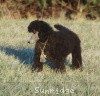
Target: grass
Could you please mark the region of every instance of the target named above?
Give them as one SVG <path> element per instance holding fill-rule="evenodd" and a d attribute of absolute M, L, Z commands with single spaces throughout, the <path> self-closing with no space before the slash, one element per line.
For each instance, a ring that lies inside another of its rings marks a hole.
<path fill-rule="evenodd" d="M 100 94 L 100 85 L 99 87 L 100 81 L 100 63 L 99 65 L 100 57 L 100 22 L 96 21 L 88 21 L 84 20 L 74 21 L 69 21 L 60 19 L 56 20 L 50 19 L 45 20 L 53 26 L 55 23 L 59 23 L 66 26 L 67 27 L 77 33 L 81 40 L 82 50 L 83 64 L 84 68 L 82 72 L 78 70 L 72 71 L 69 66 L 67 66 L 71 64 L 71 59 L 70 55 L 67 59 L 69 64 L 67 65 L 66 64 L 66 72 L 65 74 L 57 73 L 53 72 L 49 67 L 49 66 L 45 64 L 44 66 L 44 70 L 43 71 L 38 73 L 36 72 L 32 73 L 31 70 L 31 66 L 33 62 L 32 60 L 34 51 L 34 44 L 28 44 L 27 42 L 29 34 L 27 31 L 27 28 L 28 24 L 33 20 L 31 19 L 20 19 L 16 20 L 12 19 L 1 18 L 0 21 L 0 96 L 57 96 L 99 96 Z M 51 92 L 49 91 L 52 90 Z"/>

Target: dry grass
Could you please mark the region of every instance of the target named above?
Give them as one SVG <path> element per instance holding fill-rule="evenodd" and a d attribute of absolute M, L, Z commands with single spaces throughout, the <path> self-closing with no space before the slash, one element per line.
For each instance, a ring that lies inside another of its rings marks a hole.
<path fill-rule="evenodd" d="M 3 18 L 4 19 L 0 19 L 0 96 L 56 96 L 58 93 L 58 96 L 99 96 L 100 94 L 100 86 L 99 88 L 100 81 L 100 67 L 99 63 L 100 59 L 100 23 L 96 21 L 88 21 L 84 20 L 76 21 L 68 21 L 60 19 L 56 20 L 50 19 L 45 20 L 53 26 L 55 23 L 59 23 L 63 25 L 76 32 L 79 36 L 81 40 L 82 46 L 82 50 L 83 64 L 84 68 L 82 72 L 78 71 L 80 70 L 72 71 L 69 66 L 70 63 L 71 65 L 71 57 L 67 57 L 68 63 L 66 66 L 66 71 L 68 71 L 64 74 L 56 73 L 51 70 L 45 63 L 43 72 L 38 73 L 34 72 L 35 73 L 31 73 L 31 67 L 34 50 L 34 45 L 30 45 L 27 43 L 28 37 L 27 27 L 31 20 L 32 19 L 24 20 L 25 19 L 16 20 L 10 19 L 10 20 Z M 42 93 L 40 92 L 36 94 L 36 92 L 35 88 L 38 87 L 42 90 L 47 91 L 46 93 Z M 73 89 L 75 93 L 68 92 L 67 88 L 68 89 Z M 48 90 L 50 91 L 50 89 L 54 90 L 54 91 L 48 94 Z M 64 87 L 65 91 L 60 92 Z"/>

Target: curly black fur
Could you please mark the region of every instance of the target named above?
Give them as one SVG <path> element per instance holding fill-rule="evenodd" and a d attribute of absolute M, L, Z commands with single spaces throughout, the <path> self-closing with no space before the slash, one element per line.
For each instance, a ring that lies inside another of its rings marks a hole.
<path fill-rule="evenodd" d="M 35 50 L 34 63 L 32 67 L 33 70 L 42 71 L 43 67 L 43 62 L 40 62 L 41 48 L 43 48 L 46 41 L 47 41 L 47 43 L 45 47 L 44 52 L 47 58 L 45 59 L 52 61 L 55 65 L 55 70 L 58 71 L 64 72 L 65 71 L 65 67 L 64 62 L 67 56 L 71 53 L 72 53 L 72 62 L 73 68 L 78 69 L 78 68 L 82 68 L 82 60 L 81 53 L 80 40 L 77 35 L 65 27 L 61 25 L 57 24 L 53 26 L 57 29 L 58 29 L 58 31 L 54 31 L 51 26 L 47 23 L 43 21 L 35 20 L 30 23 L 28 27 L 28 31 L 33 33 L 38 32 L 39 39 L 36 43 Z"/>

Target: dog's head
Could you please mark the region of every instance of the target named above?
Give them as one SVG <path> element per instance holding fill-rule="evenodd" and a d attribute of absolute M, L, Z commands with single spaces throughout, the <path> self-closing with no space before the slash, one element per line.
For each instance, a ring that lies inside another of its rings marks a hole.
<path fill-rule="evenodd" d="M 28 29 L 29 34 L 30 33 L 34 33 L 35 34 L 38 30 L 39 32 L 39 28 L 40 24 L 39 20 L 34 20 L 36 21 L 33 21 L 29 24 Z"/>
<path fill-rule="evenodd" d="M 53 30 L 51 26 L 47 23 L 44 21 L 39 20 L 35 20 L 31 22 L 28 27 L 28 32 L 30 33 L 34 33 L 34 34 L 38 32 L 38 36 L 41 41 L 45 41 L 48 37 L 50 33 L 51 34 Z"/>

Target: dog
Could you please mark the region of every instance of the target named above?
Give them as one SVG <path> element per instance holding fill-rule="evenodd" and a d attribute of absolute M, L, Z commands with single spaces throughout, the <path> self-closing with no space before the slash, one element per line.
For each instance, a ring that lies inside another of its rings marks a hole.
<path fill-rule="evenodd" d="M 43 62 L 44 64 L 45 60 L 48 60 L 54 63 L 55 67 L 54 70 L 57 72 L 66 72 L 65 64 L 64 63 L 66 59 L 66 58 L 71 52 L 72 56 L 72 69 L 82 69 L 82 64 L 81 47 L 81 42 L 78 36 L 73 32 L 67 28 L 59 24 L 55 24 L 54 26 L 57 30 L 58 31 L 54 31 L 54 30 L 47 22 L 40 20 L 35 20 L 31 22 L 28 27 L 28 32 L 33 34 L 33 35 L 37 33 L 39 38 L 36 42 L 35 46 L 34 63 L 32 66 L 32 70 L 39 72 L 43 70 Z"/>

